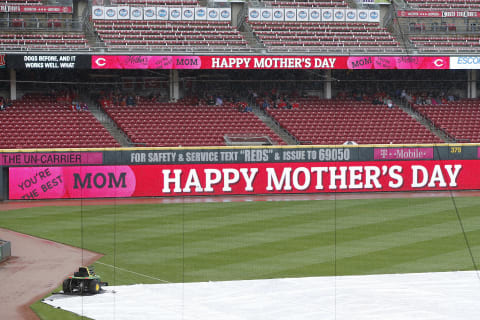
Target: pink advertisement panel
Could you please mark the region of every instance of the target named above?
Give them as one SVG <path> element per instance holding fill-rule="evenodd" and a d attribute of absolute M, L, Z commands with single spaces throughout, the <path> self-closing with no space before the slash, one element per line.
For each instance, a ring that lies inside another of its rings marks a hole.
<path fill-rule="evenodd" d="M 396 12 L 398 17 L 413 17 L 417 18 L 417 17 L 440 18 L 445 18 L 449 17 L 454 18 L 461 18 L 465 17 L 476 18 L 480 17 L 480 11 L 476 11 L 454 10 L 443 10 L 445 11 L 439 10 L 400 10 Z"/>
<path fill-rule="evenodd" d="M 15 5 L 9 4 L 11 5 L 0 5 L 0 12 L 9 12 L 32 13 L 73 13 L 72 7 L 68 6 L 52 6 L 30 5 Z"/>
<path fill-rule="evenodd" d="M 9 167 L 9 199 L 103 198 L 122 197 L 214 195 L 240 195 L 342 192 L 411 191 L 470 190 L 480 190 L 480 169 L 479 160 L 455 160 L 449 161 L 414 160 L 406 161 L 336 162 L 219 164 L 176 165 L 89 166 L 55 167 Z"/>
<path fill-rule="evenodd" d="M 440 56 L 435 57 L 403 56 L 392 57 L 384 56 L 353 56 L 349 57 L 343 56 L 135 56 L 93 55 L 92 60 L 92 69 L 213 69 L 218 70 L 223 69 L 227 70 L 240 69 L 348 69 L 353 70 L 362 69 L 449 69 L 450 57 Z"/>
<path fill-rule="evenodd" d="M 433 159 L 434 153 L 433 147 L 415 147 L 411 148 L 374 148 L 374 159 L 377 160 L 422 160 L 429 160 Z"/>
<path fill-rule="evenodd" d="M 58 153 L 36 153 L 18 152 L 16 153 L 0 153 L 0 165 L 4 166 L 27 165 L 68 165 L 103 164 L 103 152 L 80 152 Z"/>

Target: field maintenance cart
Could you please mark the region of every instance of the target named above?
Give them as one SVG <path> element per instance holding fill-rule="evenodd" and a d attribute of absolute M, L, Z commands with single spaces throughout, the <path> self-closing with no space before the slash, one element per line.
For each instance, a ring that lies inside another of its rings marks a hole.
<path fill-rule="evenodd" d="M 95 273 L 93 267 L 79 267 L 79 270 L 69 277 L 63 281 L 63 293 L 73 293 L 82 294 L 87 293 L 92 294 L 96 294 L 100 292 L 103 286 L 108 286 L 108 282 L 102 282 L 100 276 Z"/>

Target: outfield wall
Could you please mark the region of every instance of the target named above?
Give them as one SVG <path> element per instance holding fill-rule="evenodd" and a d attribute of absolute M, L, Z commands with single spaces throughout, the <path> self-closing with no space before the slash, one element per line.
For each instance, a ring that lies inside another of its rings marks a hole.
<path fill-rule="evenodd" d="M 465 145 L 453 145 L 371 146 L 343 146 L 253 147 L 177 148 L 143 148 L 72 150 L 29 150 L 14 152 L 0 151 L 0 165 L 4 166 L 0 176 L 3 198 L 12 200 L 27 199 L 96 198 L 167 196 L 271 194 L 290 193 L 355 192 L 399 191 L 471 190 L 480 189 L 480 146 L 471 144 Z"/>

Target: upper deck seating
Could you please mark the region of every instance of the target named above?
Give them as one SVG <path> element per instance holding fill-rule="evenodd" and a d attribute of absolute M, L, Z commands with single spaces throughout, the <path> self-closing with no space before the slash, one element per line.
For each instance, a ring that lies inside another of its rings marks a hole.
<path fill-rule="evenodd" d="M 230 51 L 243 50 L 248 48 L 247 42 L 239 32 L 231 26 L 229 21 L 142 21 L 120 20 L 96 20 L 94 24 L 100 38 L 104 41 L 108 48 L 115 49 L 160 49 L 172 51 L 189 49 Z"/>
<path fill-rule="evenodd" d="M 271 51 L 323 51 L 327 52 L 352 51 L 363 51 L 368 50 L 372 51 L 395 52 L 403 52 L 403 48 L 399 44 L 397 40 L 384 28 L 379 27 L 377 23 L 324 22 L 289 22 L 267 21 L 249 21 L 254 33 L 258 36 L 259 40 Z"/>
<path fill-rule="evenodd" d="M 61 34 L 55 33 L 16 33 L 11 32 L 7 33 L 0 33 L 0 49 L 7 50 L 40 50 L 44 51 L 61 50 L 70 51 L 74 50 L 89 51 L 90 47 L 84 34 L 76 33 Z"/>

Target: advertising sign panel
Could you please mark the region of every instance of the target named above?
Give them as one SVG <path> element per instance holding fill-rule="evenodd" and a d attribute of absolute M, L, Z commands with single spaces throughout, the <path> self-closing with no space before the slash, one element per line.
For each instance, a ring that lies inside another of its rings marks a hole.
<path fill-rule="evenodd" d="M 369 20 L 369 10 L 359 10 L 361 9 L 357 10 L 357 21 L 362 22 L 368 22 Z"/>
<path fill-rule="evenodd" d="M 72 13 L 73 11 L 72 6 L 54 6 L 32 5 L 22 5 L 8 4 L 0 5 L 0 12 L 21 13 Z"/>
<path fill-rule="evenodd" d="M 119 6 L 117 10 L 117 18 L 120 20 L 126 20 L 130 19 L 130 7 L 128 6 Z"/>
<path fill-rule="evenodd" d="M 92 19 L 96 20 L 99 19 L 105 19 L 105 10 L 103 6 L 92 6 Z"/>
<path fill-rule="evenodd" d="M 130 12 L 131 20 L 143 20 L 143 8 L 141 7 L 132 7 Z"/>
<path fill-rule="evenodd" d="M 19 69 L 91 69 L 91 56 L 85 55 L 71 55 L 67 54 L 63 55 L 49 54 L 44 55 L 7 55 L 7 64 L 8 68 Z"/>
<path fill-rule="evenodd" d="M 217 8 L 207 8 L 207 20 L 211 21 L 215 21 L 219 20 L 219 11 L 221 11 Z"/>
<path fill-rule="evenodd" d="M 308 9 L 298 8 L 297 11 L 297 21 L 309 21 L 309 13 Z"/>
<path fill-rule="evenodd" d="M 472 190 L 480 189 L 480 166 L 478 160 L 420 161 L 393 161 L 347 162 L 260 163 L 165 165 L 76 166 L 62 167 L 10 167 L 9 199 L 95 198 L 116 197 L 215 195 L 274 194 L 340 192 L 411 191 Z"/>
<path fill-rule="evenodd" d="M 117 18 L 117 7 L 105 7 L 105 19 L 110 20 L 116 20 Z"/>
<path fill-rule="evenodd" d="M 349 9 L 345 10 L 345 21 L 349 22 L 353 22 L 357 21 L 357 10 L 355 9 Z"/>
<path fill-rule="evenodd" d="M 143 14 L 144 20 L 156 20 L 157 18 L 156 13 L 157 15 L 156 8 L 157 7 L 144 7 L 143 10 Z"/>
<path fill-rule="evenodd" d="M 319 9 L 309 9 L 309 20 L 312 21 L 321 21 L 321 10 Z"/>
<path fill-rule="evenodd" d="M 224 21 L 231 21 L 231 8 L 220 8 L 219 16 L 219 20 Z"/>
<path fill-rule="evenodd" d="M 273 10 L 270 8 L 266 8 L 264 9 L 260 9 L 261 15 L 261 20 L 264 21 L 272 21 L 273 17 Z"/>
<path fill-rule="evenodd" d="M 343 9 L 335 9 L 334 12 L 334 21 L 345 21 L 345 10 Z"/>
<path fill-rule="evenodd" d="M 380 20 L 380 11 L 378 10 L 370 10 L 369 13 L 369 17 L 368 21 L 371 22 L 379 22 Z"/>
<path fill-rule="evenodd" d="M 349 69 L 353 70 L 358 69 L 408 69 L 412 70 L 421 69 L 449 69 L 450 65 L 450 61 L 449 57 L 437 57 L 405 56 L 394 57 L 382 56 L 377 57 L 373 56 L 259 56 L 116 56 L 108 55 L 100 56 L 94 55 L 91 62 L 93 69 Z"/>
<path fill-rule="evenodd" d="M 450 57 L 450 68 L 453 69 L 480 69 L 480 56 L 465 56 L 461 57 Z"/>
<path fill-rule="evenodd" d="M 334 10 L 332 9 L 321 9 L 322 13 L 322 21 L 334 21 Z"/>
<path fill-rule="evenodd" d="M 421 17 L 436 18 L 480 18 L 480 11 L 475 11 L 453 10 L 444 10 L 446 11 L 438 10 L 397 10 L 397 16 L 406 18 L 410 17 L 415 18 Z"/>
<path fill-rule="evenodd" d="M 260 9 L 254 8 L 249 8 L 249 16 L 248 14 L 249 20 L 254 21 L 259 21 L 261 20 L 261 16 Z"/>
<path fill-rule="evenodd" d="M 284 9 L 282 8 L 274 8 L 273 11 L 273 21 L 284 21 Z"/>
<path fill-rule="evenodd" d="M 170 11 L 169 20 L 181 20 L 182 18 L 182 9 L 179 7 L 170 7 L 169 13 Z"/>
<path fill-rule="evenodd" d="M 157 20 L 168 20 L 169 18 L 169 8 L 167 7 L 158 7 L 156 8 L 157 14 Z"/>
<path fill-rule="evenodd" d="M 196 7 L 195 10 L 195 20 L 206 20 L 207 18 L 207 8 L 205 7 Z"/>
<path fill-rule="evenodd" d="M 185 7 L 183 8 L 182 9 L 182 20 L 194 20 L 195 18 L 195 8 L 191 7 L 192 8 Z"/>
<path fill-rule="evenodd" d="M 297 21 L 296 9 L 292 8 L 285 8 L 285 21 Z"/>
<path fill-rule="evenodd" d="M 10 153 L 0 153 L 0 166 L 30 166 L 37 165 L 41 166 L 52 165 L 80 165 L 103 164 L 103 152 L 60 152 L 62 153 L 54 152 L 45 153 L 39 152 L 32 153 L 30 152 L 16 152 Z"/>

